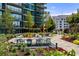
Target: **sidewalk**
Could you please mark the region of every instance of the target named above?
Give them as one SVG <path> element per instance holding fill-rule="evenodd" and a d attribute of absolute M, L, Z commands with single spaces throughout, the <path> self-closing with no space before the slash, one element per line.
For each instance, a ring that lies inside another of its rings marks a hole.
<path fill-rule="evenodd" d="M 79 56 L 79 45 L 76 45 L 72 43 L 62 40 L 61 37 L 63 35 L 57 35 L 59 34 L 55 35 L 56 36 L 52 37 L 52 41 L 51 39 L 52 43 L 55 42 L 53 43 L 58 43 L 58 47 L 60 47 L 68 51 L 71 51 L 69 50 L 74 49 L 76 51 L 76 55 Z"/>

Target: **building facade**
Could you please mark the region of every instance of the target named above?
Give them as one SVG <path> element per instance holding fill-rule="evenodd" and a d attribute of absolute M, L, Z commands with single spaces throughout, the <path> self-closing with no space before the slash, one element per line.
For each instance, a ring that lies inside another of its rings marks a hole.
<path fill-rule="evenodd" d="M 67 18 L 66 20 L 67 16 L 68 15 L 59 15 L 57 16 L 53 16 L 53 19 L 55 23 L 56 24 L 55 29 L 57 32 L 62 31 L 66 30 L 64 29 L 69 29 L 69 24 L 67 22 Z"/>
<path fill-rule="evenodd" d="M 25 13 L 26 15 L 28 11 L 30 11 L 32 15 L 33 18 L 32 18 L 35 23 L 36 28 L 40 28 L 40 26 L 42 22 L 43 18 L 42 20 L 42 17 L 44 13 L 44 9 L 46 8 L 44 3 L 0 3 L 0 15 L 2 15 L 5 11 L 4 12 L 5 8 L 11 9 L 9 10 L 12 10 L 12 15 L 15 19 L 13 23 L 15 31 L 15 32 L 20 33 L 26 32 L 27 30 L 27 28 L 24 28 L 25 17 Z M 0 32 L 3 33 L 5 32 L 5 28 L 4 30 L 0 28 Z"/>

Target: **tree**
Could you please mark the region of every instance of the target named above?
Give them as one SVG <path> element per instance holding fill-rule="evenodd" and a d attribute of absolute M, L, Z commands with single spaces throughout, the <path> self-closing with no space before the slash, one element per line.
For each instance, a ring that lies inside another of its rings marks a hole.
<path fill-rule="evenodd" d="M 5 28 L 6 28 L 8 33 L 12 33 L 13 29 L 13 23 L 14 17 L 12 17 L 11 12 L 12 11 L 6 8 L 2 16 L 2 21 L 3 19 L 2 23 L 3 23 Z"/>
<path fill-rule="evenodd" d="M 25 22 L 26 20 L 25 26 L 28 27 L 29 32 L 31 31 L 29 30 L 33 27 L 34 23 L 31 13 L 32 12 L 27 12 L 27 14 L 25 16 Z"/>
<path fill-rule="evenodd" d="M 77 14 L 73 14 L 67 17 L 67 21 L 70 25 L 70 31 L 73 33 L 77 33 L 79 20 L 79 13 L 75 13 Z"/>
<path fill-rule="evenodd" d="M 52 18 L 50 16 L 46 22 L 45 21 L 45 26 L 48 31 L 50 31 L 54 29 L 55 28 L 55 24 Z"/>

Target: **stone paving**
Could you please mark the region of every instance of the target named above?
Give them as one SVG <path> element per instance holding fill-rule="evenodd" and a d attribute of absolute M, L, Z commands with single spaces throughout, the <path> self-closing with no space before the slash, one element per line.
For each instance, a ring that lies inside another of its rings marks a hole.
<path fill-rule="evenodd" d="M 54 36 L 53 35 L 51 42 L 54 43 L 58 43 L 58 47 L 60 47 L 66 50 L 67 51 L 71 51 L 69 50 L 74 49 L 76 51 L 76 55 L 79 56 L 79 45 L 74 44 L 63 40 L 61 39 L 62 35 L 58 35 L 58 34 Z"/>

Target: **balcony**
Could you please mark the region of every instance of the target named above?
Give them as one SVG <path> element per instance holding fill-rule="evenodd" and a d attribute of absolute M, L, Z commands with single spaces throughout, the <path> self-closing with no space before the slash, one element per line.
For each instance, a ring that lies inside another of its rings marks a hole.
<path fill-rule="evenodd" d="M 10 5 L 15 6 L 21 8 L 22 8 L 22 4 L 20 3 L 7 3 L 7 5 Z"/>
<path fill-rule="evenodd" d="M 42 18 L 43 17 L 37 15 L 34 17 L 38 18 Z"/>
<path fill-rule="evenodd" d="M 36 6 L 42 9 L 46 9 L 47 7 L 43 4 L 36 4 Z"/>
<path fill-rule="evenodd" d="M 36 10 L 36 12 L 38 12 L 42 14 L 44 14 L 44 11 Z"/>

